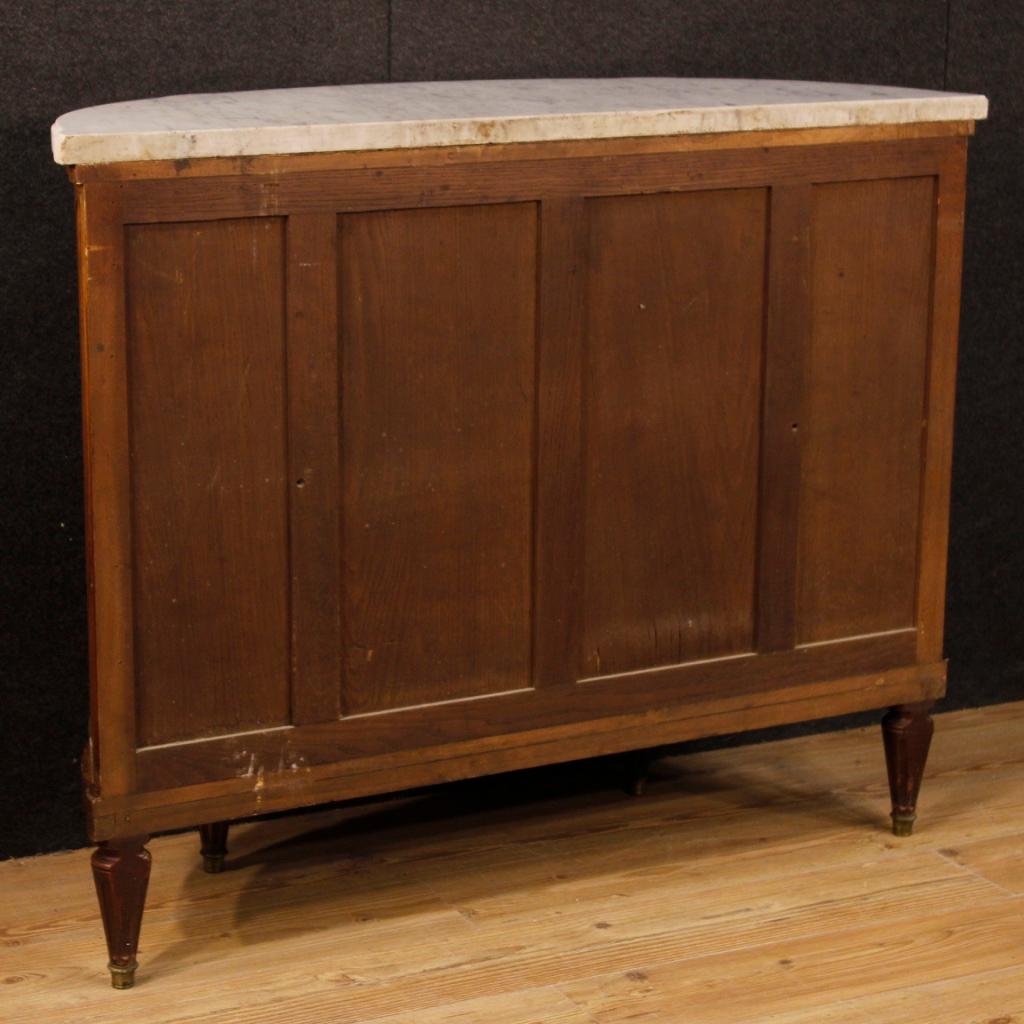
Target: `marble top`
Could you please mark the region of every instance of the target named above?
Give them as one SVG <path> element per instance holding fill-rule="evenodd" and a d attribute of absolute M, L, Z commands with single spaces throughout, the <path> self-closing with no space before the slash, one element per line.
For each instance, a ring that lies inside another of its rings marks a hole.
<path fill-rule="evenodd" d="M 352 85 L 174 96 L 97 106 L 63 114 L 51 128 L 54 158 L 60 164 L 99 164 L 125 161 L 371 150 L 415 147 L 727 132 L 980 119 L 988 114 L 985 96 L 893 87 L 794 81 L 676 78 L 600 79 L 503 80 Z"/>

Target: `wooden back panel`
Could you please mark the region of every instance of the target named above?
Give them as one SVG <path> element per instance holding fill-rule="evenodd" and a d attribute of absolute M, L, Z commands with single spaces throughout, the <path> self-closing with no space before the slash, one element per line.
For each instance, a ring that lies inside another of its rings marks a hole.
<path fill-rule="evenodd" d="M 513 690 L 529 685 L 535 345 L 534 341 L 537 213 L 533 203 L 351 214 L 341 217 L 339 254 L 342 559 L 344 658 L 341 684 L 343 713 L 356 714 Z"/>
<path fill-rule="evenodd" d="M 268 173 L 86 181 L 82 198 L 83 328 L 92 547 L 96 778 L 105 797 L 193 785 L 294 785 L 321 766 L 432 749 L 470 752 L 503 737 L 577 733 L 662 709 L 701 709 L 709 699 L 769 704 L 798 688 L 936 662 L 943 574 L 965 142 L 957 137 L 902 141 L 684 151 L 541 155 L 378 167 L 280 168 Z M 865 686 L 860 702 L 886 698 Z"/>
<path fill-rule="evenodd" d="M 931 280 L 935 183 L 931 177 L 819 185 L 813 188 L 810 341 L 805 366 L 797 619 L 797 638 L 804 643 L 912 627 L 914 622 Z"/>
<path fill-rule="evenodd" d="M 593 677 L 753 650 L 754 628 L 759 430 L 768 189 L 740 189 L 599 199 L 590 203 L 584 391 L 584 496 L 579 510 L 585 521 L 582 676 Z"/>
<path fill-rule="evenodd" d="M 289 722 L 289 661 L 288 482 L 286 478 L 284 284 L 284 224 L 281 218 L 131 226 L 126 231 L 127 324 L 129 356 L 136 691 L 139 745 L 151 745 Z"/>

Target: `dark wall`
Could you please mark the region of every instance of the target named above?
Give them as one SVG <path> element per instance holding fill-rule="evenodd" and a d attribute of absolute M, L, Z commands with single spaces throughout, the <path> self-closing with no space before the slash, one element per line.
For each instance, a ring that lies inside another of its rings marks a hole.
<path fill-rule="evenodd" d="M 947 648 L 952 664 L 949 708 L 1024 697 L 1024 490 L 1021 471 L 1024 434 L 1017 408 L 1024 381 L 1024 181 L 1024 96 L 1019 86 L 1019 59 L 1024 50 L 1024 4 L 1017 0 L 784 0 L 288 0 L 212 0 L 37 3 L 7 1 L 0 16 L 0 300 L 4 326 L 0 360 L 0 858 L 84 844 L 79 801 L 78 758 L 86 733 L 87 695 L 74 231 L 71 187 L 49 156 L 49 124 L 64 111 L 99 103 L 175 93 L 371 81 L 485 77 L 672 75 L 833 79 L 986 92 L 992 101 L 992 119 L 980 125 L 972 155 L 954 488 Z"/>

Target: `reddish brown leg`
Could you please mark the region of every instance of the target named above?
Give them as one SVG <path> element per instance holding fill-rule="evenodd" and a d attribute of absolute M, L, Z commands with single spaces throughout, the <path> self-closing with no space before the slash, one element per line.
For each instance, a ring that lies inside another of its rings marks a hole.
<path fill-rule="evenodd" d="M 930 712 L 934 702 L 899 705 L 893 708 L 883 717 L 882 726 L 892 804 L 892 832 L 898 836 L 911 836 L 916 815 L 916 805 L 934 728 Z"/>
<path fill-rule="evenodd" d="M 143 836 L 105 841 L 92 855 L 92 868 L 110 959 L 109 966 L 113 988 L 126 989 L 132 987 L 138 963 L 136 959 L 141 923 L 151 867 L 151 854 L 144 848 L 149 836 Z"/>
<path fill-rule="evenodd" d="M 630 796 L 642 796 L 646 790 L 649 777 L 650 766 L 656 758 L 656 751 L 652 749 L 644 749 L 629 752 L 624 756 L 625 768 L 624 788 Z"/>
<path fill-rule="evenodd" d="M 201 849 L 204 870 L 208 873 L 219 873 L 224 870 L 225 858 L 227 851 L 227 838 L 229 823 L 224 821 L 200 825 Z"/>

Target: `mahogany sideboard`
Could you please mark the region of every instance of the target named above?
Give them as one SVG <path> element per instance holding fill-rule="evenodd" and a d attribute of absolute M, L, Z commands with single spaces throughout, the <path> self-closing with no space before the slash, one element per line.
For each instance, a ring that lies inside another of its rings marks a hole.
<path fill-rule="evenodd" d="M 943 606 L 967 140 L 985 98 L 855 85 L 638 78 L 633 80 L 352 86 L 136 101 L 67 114 L 53 126 L 55 158 L 69 166 L 78 208 L 92 693 L 84 792 L 114 986 L 132 985 L 154 831 L 201 825 L 206 868 L 223 867 L 228 821 L 277 810 L 865 709 L 881 709 L 896 834 L 909 835 L 932 728 L 929 707 L 944 693 Z"/>

